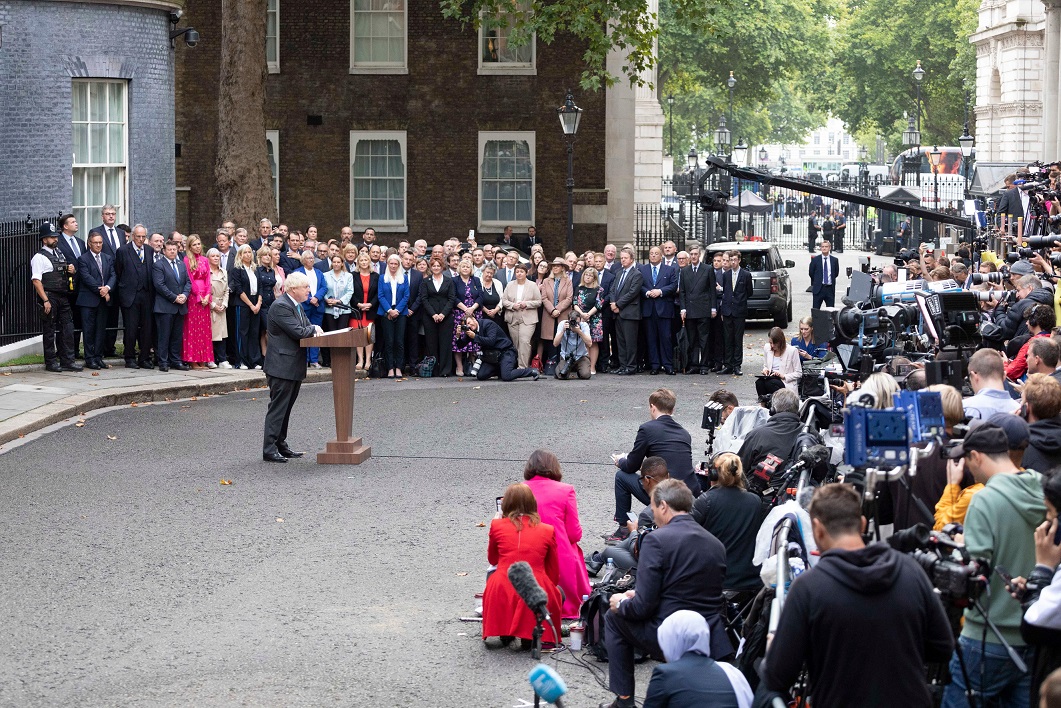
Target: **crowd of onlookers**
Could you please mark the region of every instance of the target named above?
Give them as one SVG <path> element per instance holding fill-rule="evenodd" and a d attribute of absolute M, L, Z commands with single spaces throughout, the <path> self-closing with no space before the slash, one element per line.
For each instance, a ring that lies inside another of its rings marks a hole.
<path fill-rule="evenodd" d="M 227 368 L 260 369 L 264 360 L 269 309 L 290 273 L 304 273 L 310 281 L 310 297 L 302 307 L 310 321 L 328 331 L 357 326 L 369 330 L 369 345 L 357 351 L 357 366 L 383 376 L 464 376 L 480 356 L 480 344 L 467 334 L 467 322 L 489 320 L 501 328 L 482 333 L 495 343 L 498 334 L 516 354 L 519 369 L 587 378 L 597 373 L 677 373 L 673 354 L 678 332 L 684 325 L 690 342 L 684 373 L 742 373 L 744 316 L 753 284 L 736 251 L 714 254 L 710 263 L 702 262 L 700 248 L 680 252 L 671 240 L 651 248 L 644 264 L 630 245 L 548 258 L 533 226 L 521 237 L 508 228 L 492 244 L 451 238 L 433 246 L 423 239 L 384 246 L 370 227 L 357 236 L 346 226 L 336 238 L 325 238 L 313 224 L 301 232 L 263 219 L 252 232 L 227 221 L 210 236 L 150 233 L 144 225 L 117 225 L 115 208 L 103 208 L 103 224 L 91 229 L 83 241 L 76 218 L 70 214 L 41 229 L 42 249 L 32 258 L 32 277 L 45 317 L 45 357 L 48 370 L 74 369 L 82 331 L 86 367 L 108 368 L 105 358 L 115 356 L 118 332 L 122 331 L 126 367 L 170 369 Z M 309 367 L 329 366 L 328 350 L 307 350 Z"/>

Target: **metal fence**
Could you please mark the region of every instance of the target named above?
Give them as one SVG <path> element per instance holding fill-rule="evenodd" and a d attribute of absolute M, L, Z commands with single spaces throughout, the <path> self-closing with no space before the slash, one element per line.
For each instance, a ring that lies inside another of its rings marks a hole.
<path fill-rule="evenodd" d="M 8 344 L 41 334 L 42 330 L 36 303 L 37 299 L 31 286 L 29 261 L 40 248 L 39 229 L 42 224 L 49 221 L 57 226 L 58 218 L 46 217 L 34 219 L 27 216 L 26 220 L 5 222 L 0 222 L 0 346 Z"/>

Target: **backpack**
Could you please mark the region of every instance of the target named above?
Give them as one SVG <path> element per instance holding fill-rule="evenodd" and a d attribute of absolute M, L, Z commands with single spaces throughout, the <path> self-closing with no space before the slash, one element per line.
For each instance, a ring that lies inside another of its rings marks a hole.
<path fill-rule="evenodd" d="M 431 378 L 437 362 L 436 358 L 431 356 L 426 356 L 420 363 L 417 368 L 417 375 L 421 378 Z"/>
<path fill-rule="evenodd" d="M 607 649 L 605 643 L 605 624 L 604 619 L 610 609 L 609 599 L 612 594 L 621 590 L 614 584 L 603 584 L 594 588 L 587 600 L 583 602 L 580 612 L 580 622 L 584 628 L 584 638 L 583 643 L 584 649 L 588 651 L 600 662 L 608 661 Z"/>

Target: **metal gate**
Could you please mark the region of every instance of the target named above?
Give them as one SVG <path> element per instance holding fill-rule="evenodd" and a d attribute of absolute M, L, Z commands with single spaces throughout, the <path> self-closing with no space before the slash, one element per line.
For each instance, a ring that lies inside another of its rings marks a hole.
<path fill-rule="evenodd" d="M 0 346 L 32 337 L 43 333 L 37 306 L 37 300 L 30 281 L 30 259 L 40 249 L 39 230 L 43 223 L 51 221 L 56 228 L 59 219 L 46 217 L 34 219 L 28 218 L 22 221 L 0 222 Z"/>

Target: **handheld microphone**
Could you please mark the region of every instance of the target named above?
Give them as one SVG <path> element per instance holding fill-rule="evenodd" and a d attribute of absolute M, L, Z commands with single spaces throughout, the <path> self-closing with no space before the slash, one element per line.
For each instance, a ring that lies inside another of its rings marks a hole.
<path fill-rule="evenodd" d="M 538 616 L 543 617 L 547 622 L 550 618 L 547 607 L 548 597 L 535 578 L 532 569 L 526 561 L 519 561 L 511 565 L 508 570 L 507 576 L 515 591 L 532 611 Z"/>
<path fill-rule="evenodd" d="M 540 663 L 530 671 L 528 678 L 536 694 L 547 702 L 555 704 L 559 708 L 563 708 L 562 698 L 567 692 L 566 684 L 557 672 L 544 664 Z"/>

